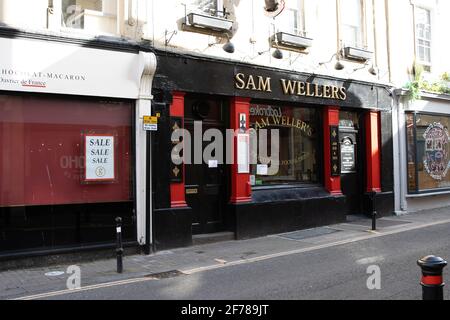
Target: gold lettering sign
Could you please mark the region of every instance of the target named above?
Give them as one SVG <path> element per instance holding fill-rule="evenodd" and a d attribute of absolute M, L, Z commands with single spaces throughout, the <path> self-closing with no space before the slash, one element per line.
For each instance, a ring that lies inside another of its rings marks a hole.
<path fill-rule="evenodd" d="M 345 101 L 347 98 L 347 92 L 345 87 L 338 87 L 330 85 L 320 85 L 296 80 L 280 79 L 280 85 L 284 95 L 292 95 L 313 97 L 320 98 L 341 100 Z M 272 79 L 269 77 L 246 75 L 243 73 L 238 73 L 235 77 L 235 88 L 239 90 L 245 90 L 265 92 L 272 92 Z"/>
<path fill-rule="evenodd" d="M 271 116 L 269 117 L 261 118 L 255 122 L 255 129 L 258 130 L 266 128 L 275 126 L 282 127 L 290 127 L 301 130 L 307 134 L 305 135 L 312 136 L 313 134 L 313 129 L 306 123 L 300 119 L 298 119 L 286 116 Z"/>

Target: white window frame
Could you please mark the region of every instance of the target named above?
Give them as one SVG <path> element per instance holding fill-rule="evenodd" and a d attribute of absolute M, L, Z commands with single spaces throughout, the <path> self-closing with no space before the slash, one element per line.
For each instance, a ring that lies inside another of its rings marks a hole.
<path fill-rule="evenodd" d="M 90 36 L 95 35 L 99 35 L 120 36 L 122 27 L 123 19 L 119 19 L 117 18 L 125 13 L 119 8 L 124 4 L 124 0 L 116 0 L 116 11 L 114 14 L 110 13 L 105 13 L 102 6 L 102 11 L 99 11 L 87 9 L 83 10 L 91 14 L 106 17 L 114 18 L 116 21 L 116 28 L 115 33 L 111 33 L 103 32 L 100 30 L 90 30 L 74 28 L 66 27 L 62 24 L 63 19 L 62 4 L 62 0 L 53 0 L 53 20 L 51 23 L 49 20 L 49 29 L 59 32 L 65 33 L 78 34 Z M 129 5 L 135 0 L 129 0 Z M 112 0 L 106 0 L 109 1 L 114 1 Z"/>
<path fill-rule="evenodd" d="M 344 31 L 343 33 L 344 26 L 349 25 L 344 23 L 342 8 L 342 2 L 347 0 L 337 0 L 338 16 L 338 37 L 340 45 L 346 47 L 350 46 L 351 47 L 355 47 L 361 49 L 367 49 L 368 45 L 367 40 L 367 26 L 366 28 L 367 19 L 366 15 L 367 7 L 364 0 L 358 0 L 360 3 L 360 29 L 358 33 L 360 38 L 359 41 L 361 43 L 348 43 L 344 38 Z"/>
<path fill-rule="evenodd" d="M 433 23 L 433 8 L 428 7 L 420 5 L 414 5 L 414 31 L 415 51 L 415 55 L 417 63 L 424 66 L 428 67 L 430 72 L 433 62 L 433 34 L 434 30 Z M 418 25 L 417 20 L 418 10 L 424 10 L 428 12 L 430 20 L 428 25 L 426 25 L 425 28 L 428 26 L 430 29 L 430 39 L 419 37 L 418 32 Z M 419 46 L 430 49 L 429 61 L 421 60 L 419 54 Z M 423 45 L 419 45 L 420 40 L 429 42 L 429 47 Z"/>
<path fill-rule="evenodd" d="M 295 16 L 295 21 L 296 25 L 290 26 L 288 30 L 281 29 L 277 28 L 280 32 L 292 33 L 301 36 L 306 37 L 307 31 L 306 33 L 305 12 L 305 0 L 292 0 L 286 2 L 285 12 L 281 14 L 278 19 L 282 19 L 286 17 L 286 13 L 289 11 L 293 12 Z"/>
<path fill-rule="evenodd" d="M 206 0 L 210 2 L 215 2 L 215 11 L 213 15 L 211 12 L 206 12 L 200 9 L 196 3 L 192 4 L 194 11 L 205 14 L 209 14 L 212 16 L 220 17 L 224 17 L 224 5 L 223 0 Z"/>

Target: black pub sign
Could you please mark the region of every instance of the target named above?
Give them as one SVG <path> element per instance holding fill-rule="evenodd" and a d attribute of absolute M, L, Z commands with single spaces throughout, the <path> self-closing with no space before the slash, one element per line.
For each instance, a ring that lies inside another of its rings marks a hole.
<path fill-rule="evenodd" d="M 340 158 L 339 137 L 339 127 L 337 126 L 330 126 L 330 150 L 331 158 L 330 156 L 331 174 L 333 176 L 339 176 L 341 173 Z"/>

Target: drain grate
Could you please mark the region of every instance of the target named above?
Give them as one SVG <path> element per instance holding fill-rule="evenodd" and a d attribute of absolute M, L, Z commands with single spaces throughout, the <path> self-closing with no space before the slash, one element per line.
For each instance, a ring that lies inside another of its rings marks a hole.
<path fill-rule="evenodd" d="M 174 278 L 180 276 L 185 275 L 184 273 L 178 270 L 171 270 L 169 271 L 151 274 L 144 276 L 147 278 L 161 279 L 165 279 Z"/>
<path fill-rule="evenodd" d="M 305 230 L 302 230 L 284 234 L 279 235 L 279 237 L 288 239 L 293 240 L 300 240 L 317 237 L 319 236 L 331 234 L 342 231 L 338 230 L 329 228 L 321 227 L 322 228 L 317 228 Z"/>

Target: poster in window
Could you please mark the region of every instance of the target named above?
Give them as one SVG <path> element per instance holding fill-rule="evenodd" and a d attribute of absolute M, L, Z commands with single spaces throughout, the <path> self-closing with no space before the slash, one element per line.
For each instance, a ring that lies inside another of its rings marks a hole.
<path fill-rule="evenodd" d="M 426 171 L 434 180 L 441 180 L 446 177 L 448 171 L 450 159 L 449 158 L 448 148 L 449 138 L 449 133 L 445 127 L 440 123 L 435 122 L 429 125 L 423 136 L 425 140 L 425 154 L 423 163 Z"/>
<path fill-rule="evenodd" d="M 115 138 L 113 135 L 99 134 L 87 134 L 84 136 L 85 152 L 85 182 L 111 182 L 116 180 L 115 159 Z"/>

